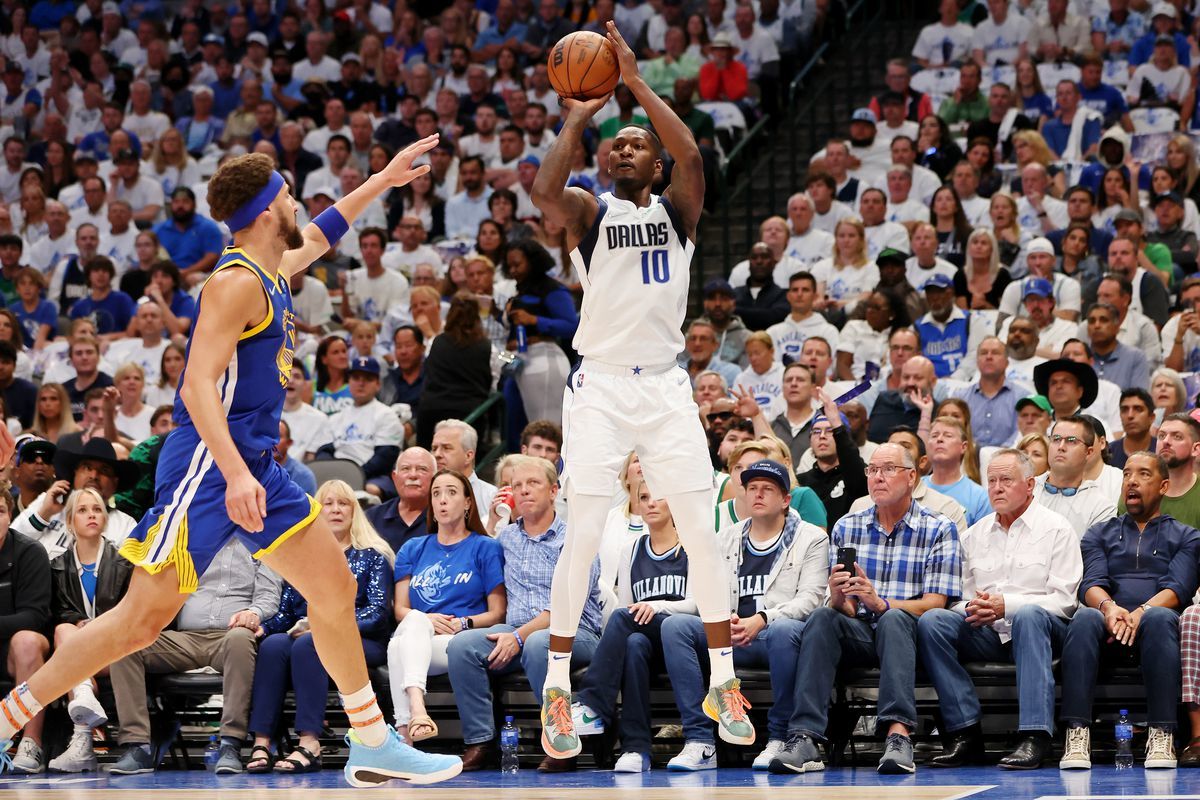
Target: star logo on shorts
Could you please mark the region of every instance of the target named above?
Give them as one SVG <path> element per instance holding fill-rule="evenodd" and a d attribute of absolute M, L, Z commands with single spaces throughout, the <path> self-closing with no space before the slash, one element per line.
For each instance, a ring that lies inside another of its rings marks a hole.
<path fill-rule="evenodd" d="M 643 369 L 639 366 L 635 366 L 632 370 L 632 371 L 635 376 L 640 374 L 642 370 Z"/>

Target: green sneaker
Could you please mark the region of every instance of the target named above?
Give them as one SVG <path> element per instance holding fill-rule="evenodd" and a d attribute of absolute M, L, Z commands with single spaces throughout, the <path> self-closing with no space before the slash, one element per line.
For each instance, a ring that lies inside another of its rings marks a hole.
<path fill-rule="evenodd" d="M 555 687 L 544 689 L 541 710 L 542 734 L 542 743 L 545 753 L 553 758 L 560 759 L 572 758 L 580 754 L 582 746 L 572 718 L 571 694 L 563 689 Z"/>
<path fill-rule="evenodd" d="M 710 688 L 703 702 L 704 713 L 711 719 L 718 722 L 720 738 L 728 743 L 743 745 L 753 744 L 755 740 L 755 730 L 745 712 L 752 707 L 740 691 L 740 680 L 734 678 L 716 687 Z"/>

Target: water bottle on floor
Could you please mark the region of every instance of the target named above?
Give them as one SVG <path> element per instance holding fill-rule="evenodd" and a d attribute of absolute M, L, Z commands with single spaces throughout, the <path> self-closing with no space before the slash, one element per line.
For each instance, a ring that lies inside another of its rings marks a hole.
<path fill-rule="evenodd" d="M 1115 765 L 1117 769 L 1128 769 L 1133 767 L 1132 736 L 1132 725 L 1128 717 L 1127 709 L 1121 709 L 1118 721 L 1115 726 L 1115 734 L 1116 748 Z"/>
<path fill-rule="evenodd" d="M 210 738 L 209 742 L 205 750 L 204 757 L 205 769 L 211 772 L 216 770 L 215 769 L 220 757 L 220 744 L 218 735 L 214 734 Z"/>
<path fill-rule="evenodd" d="M 505 717 L 505 723 L 500 734 L 501 764 L 501 772 L 505 774 L 516 774 L 519 769 L 518 753 L 519 743 L 519 732 L 513 721 L 513 717 L 510 715 Z"/>

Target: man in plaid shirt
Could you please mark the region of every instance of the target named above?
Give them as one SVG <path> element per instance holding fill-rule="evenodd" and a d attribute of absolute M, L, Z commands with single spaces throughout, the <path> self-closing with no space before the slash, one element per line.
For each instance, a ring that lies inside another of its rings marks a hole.
<path fill-rule="evenodd" d="M 888 443 L 876 449 L 866 470 L 873 507 L 842 518 L 832 527 L 830 549 L 832 568 L 828 588 L 828 604 L 810 615 L 799 651 L 795 705 L 784 750 L 769 764 L 772 772 L 784 774 L 824 769 L 816 742 L 824 739 L 830 698 L 839 664 L 881 666 L 877 719 L 887 732 L 886 749 L 877 769 L 884 774 L 907 774 L 915 771 L 910 731 L 916 726 L 915 690 L 917 617 L 929 610 L 943 607 L 961 596 L 960 553 L 957 531 L 949 519 L 914 502 L 911 497 L 918 478 L 910 452 L 899 445 Z M 840 547 L 856 549 L 856 563 L 844 566 L 837 557 Z"/>

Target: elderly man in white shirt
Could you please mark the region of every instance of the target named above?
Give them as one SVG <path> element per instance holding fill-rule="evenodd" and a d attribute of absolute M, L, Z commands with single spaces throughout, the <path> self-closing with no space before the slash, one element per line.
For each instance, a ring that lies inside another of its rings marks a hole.
<path fill-rule="evenodd" d="M 1099 482 L 1084 479 L 1088 459 L 1097 445 L 1094 426 L 1083 420 L 1073 416 L 1056 420 L 1050 431 L 1049 471 L 1036 479 L 1035 501 L 1066 518 L 1079 539 L 1095 524 L 1114 517 L 1118 498 L 1106 495 Z"/>
<path fill-rule="evenodd" d="M 1052 658 L 1061 651 L 1069 619 L 1077 606 L 1076 595 L 1082 576 L 1082 558 L 1076 534 L 1066 518 L 1036 503 L 1034 469 L 1028 455 L 1006 447 L 993 456 L 987 470 L 987 491 L 995 512 L 978 521 L 961 536 L 963 598 L 951 608 L 928 611 L 918 622 L 918 650 L 938 694 L 947 740 L 942 753 L 931 759 L 934 766 L 955 767 L 977 760 L 983 753 L 980 703 L 964 664 L 973 661 L 1011 661 L 1016 663 L 1019 703 L 1019 729 L 1023 738 L 1014 752 L 999 761 L 1003 769 L 1039 768 L 1050 750 L 1054 725 L 1055 697 Z"/>

